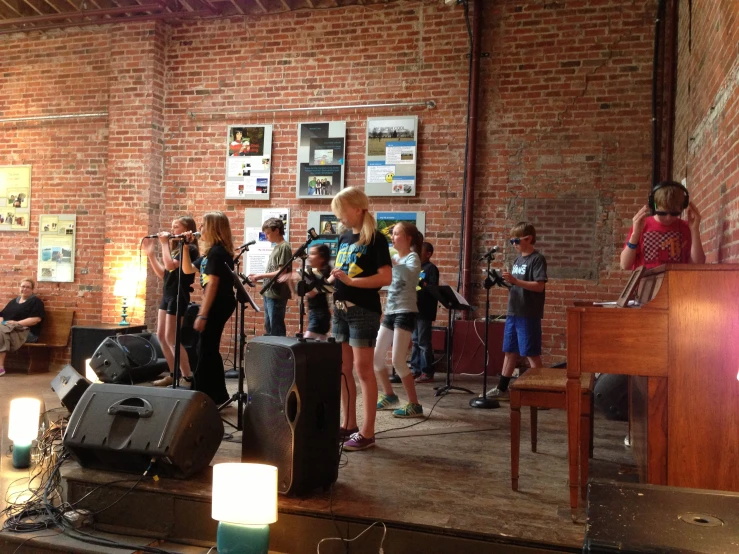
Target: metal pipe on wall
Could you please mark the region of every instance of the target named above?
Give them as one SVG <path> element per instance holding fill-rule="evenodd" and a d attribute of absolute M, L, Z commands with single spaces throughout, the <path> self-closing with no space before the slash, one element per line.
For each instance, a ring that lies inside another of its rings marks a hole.
<path fill-rule="evenodd" d="M 9 118 L 0 119 L 0 123 L 31 121 L 44 121 L 68 119 L 104 117 L 108 116 L 108 112 L 101 112 L 97 113 L 68 114 L 60 115 L 32 116 L 23 117 Z"/>

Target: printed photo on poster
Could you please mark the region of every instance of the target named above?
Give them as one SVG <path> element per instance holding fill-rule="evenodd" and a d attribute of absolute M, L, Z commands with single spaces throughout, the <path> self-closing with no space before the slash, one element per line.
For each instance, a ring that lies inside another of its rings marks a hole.
<path fill-rule="evenodd" d="M 41 215 L 39 219 L 39 234 L 38 275 L 39 281 L 64 282 L 74 282 L 74 274 L 76 215 L 58 214 L 60 215 Z"/>
<path fill-rule="evenodd" d="M 226 149 L 226 171 L 225 194 L 226 199 L 244 199 L 267 200 L 270 195 L 271 169 L 272 125 L 259 126 L 237 125 L 230 125 L 227 130 Z"/>
<path fill-rule="evenodd" d="M 415 196 L 416 188 L 418 117 L 380 118 L 367 118 L 367 153 L 365 169 L 365 191 L 368 196 Z"/>
<path fill-rule="evenodd" d="M 31 165 L 18 165 L 16 166 L 0 166 L 0 231 L 29 231 L 30 225 Z"/>
<path fill-rule="evenodd" d="M 406 222 L 414 224 L 422 234 L 425 233 L 425 212 L 377 212 L 375 215 L 377 224 L 377 228 L 385 237 L 390 248 L 391 256 L 397 253 L 392 244 L 392 234 L 394 226 L 400 222 Z"/>
<path fill-rule="evenodd" d="M 333 121 L 318 123 L 298 123 L 298 159 L 296 196 L 299 198 L 334 197 L 344 186 L 345 151 L 346 145 L 346 122 Z"/>

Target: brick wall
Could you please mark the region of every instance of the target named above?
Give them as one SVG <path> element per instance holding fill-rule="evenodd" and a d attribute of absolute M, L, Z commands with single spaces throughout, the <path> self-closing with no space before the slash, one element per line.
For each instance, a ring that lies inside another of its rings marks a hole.
<path fill-rule="evenodd" d="M 32 232 L 27 235 L 5 233 L 22 248 L 3 242 L 0 251 L 16 263 L 0 268 L 0 296 L 11 297 L 11 280 L 35 266 L 38 214 L 48 211 L 78 212 L 77 268 L 75 284 L 41 284 L 41 294 L 55 305 L 75 305 L 81 318 L 115 320 L 119 304 L 109 296 L 121 264 L 136 259 L 138 239 L 149 231 L 167 227 L 175 215 L 222 209 L 230 216 L 238 244 L 242 236 L 245 207 L 290 207 L 293 246 L 303 241 L 308 211 L 329 211 L 330 200 L 295 200 L 296 123 L 314 120 L 347 120 L 347 185 L 362 186 L 367 116 L 419 115 L 419 166 L 416 198 L 373 198 L 373 210 L 426 211 L 427 238 L 436 245 L 435 260 L 445 281 L 457 285 L 463 181 L 468 43 L 462 9 L 427 0 L 378 6 L 296 12 L 257 18 L 201 21 L 170 27 L 154 23 L 0 37 L 2 76 L 1 117 L 106 110 L 109 118 L 71 123 L 2 125 L 10 145 L 0 150 L 0 163 L 34 163 Z M 511 225 L 525 216 L 538 225 L 541 251 L 549 257 L 553 279 L 548 288 L 544 340 L 547 361 L 560 361 L 564 355 L 564 307 L 576 299 L 614 299 L 626 277 L 617 268 L 617 256 L 631 217 L 644 201 L 650 174 L 650 113 L 652 24 L 657 2 L 645 0 L 625 6 L 619 1 L 485 2 L 481 93 L 474 223 L 476 253 L 504 243 Z M 270 202 L 225 201 L 223 145 L 227 124 L 273 124 L 273 188 Z M 436 108 L 267 113 L 229 117 L 207 116 L 203 112 L 423 100 L 435 100 Z M 152 322 L 158 285 L 151 276 L 140 292 L 133 318 Z M 493 314 L 504 308 L 505 292 L 495 289 Z M 288 315 L 289 333 L 297 329 L 297 306 L 291 305 Z M 248 314 L 247 332 L 261 331 L 261 319 Z M 473 303 L 482 306 L 483 291 L 477 282 Z"/>

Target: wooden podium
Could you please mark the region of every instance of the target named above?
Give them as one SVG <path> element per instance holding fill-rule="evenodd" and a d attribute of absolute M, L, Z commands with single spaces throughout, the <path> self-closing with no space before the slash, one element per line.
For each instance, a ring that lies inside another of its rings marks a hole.
<path fill-rule="evenodd" d="M 637 287 L 635 307 L 619 308 L 580 304 L 567 309 L 567 405 L 570 502 L 574 519 L 578 501 L 580 397 L 580 377 L 581 371 L 632 375 L 630 418 L 633 450 L 642 482 L 653 484 L 739 492 L 739 265 L 721 264 L 709 265 L 673 264 L 644 271 Z"/>

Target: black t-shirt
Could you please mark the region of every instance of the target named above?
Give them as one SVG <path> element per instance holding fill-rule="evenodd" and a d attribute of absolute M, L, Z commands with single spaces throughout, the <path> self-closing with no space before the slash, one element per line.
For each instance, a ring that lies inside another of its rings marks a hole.
<path fill-rule="evenodd" d="M 419 278 L 419 289 L 417 293 L 418 319 L 433 321 L 437 318 L 437 311 L 438 303 L 436 299 L 424 289 L 428 285 L 439 286 L 439 269 L 430 261 L 422 264 L 421 272 Z"/>
<path fill-rule="evenodd" d="M 32 294 L 24 303 L 19 303 L 17 298 L 10 301 L 0 313 L 4 321 L 19 321 L 31 317 L 38 317 L 43 319 L 45 316 L 45 311 L 43 301 L 38 297 Z M 42 322 L 39 323 L 30 328 L 30 333 L 36 337 L 40 336 Z"/>
<path fill-rule="evenodd" d="M 509 291 L 507 315 L 536 318 L 543 318 L 545 298 L 545 291 L 539 292 L 530 291 L 514 285 Z M 533 282 L 548 281 L 547 274 L 547 264 L 544 256 L 535 251 L 527 256 L 518 256 L 511 269 L 511 274 L 520 280 Z"/>
<path fill-rule="evenodd" d="M 199 273 L 199 279 L 201 287 L 204 289 L 207 283 L 206 277 L 204 274 L 204 269 L 207 264 L 207 256 L 201 256 L 191 262 Z"/>
<path fill-rule="evenodd" d="M 324 311 L 328 310 L 328 305 L 327 294 L 319 289 L 317 294 L 312 297 L 308 297 L 308 308 L 311 310 L 319 310 Z M 327 265 L 320 269 L 320 271 L 324 280 L 328 278 L 332 269 Z"/>
<path fill-rule="evenodd" d="M 233 257 L 222 245 L 214 244 L 207 253 L 207 261 L 203 271 L 207 284 L 209 275 L 214 275 L 219 278 L 216 299 L 235 299 L 233 276 L 231 272 L 234 266 Z"/>
<path fill-rule="evenodd" d="M 165 269 L 163 292 L 164 296 L 173 297 L 177 296 L 178 274 L 177 270 L 170 271 Z M 189 295 L 191 286 L 194 282 L 195 274 L 187 274 L 183 272 L 180 263 L 179 271 L 181 275 L 180 285 L 182 293 Z M 197 247 L 193 245 L 188 245 L 191 261 L 196 259 L 199 255 Z M 177 251 L 172 252 L 172 258 L 175 262 L 180 260 L 180 253 L 178 249 Z"/>
<path fill-rule="evenodd" d="M 341 269 L 350 277 L 364 278 L 377 274 L 380 267 L 391 266 L 391 261 L 388 244 L 384 235 L 376 230 L 370 243 L 366 245 L 357 244 L 360 234 L 354 234 L 349 230 L 340 236 L 338 241 L 335 267 Z M 337 279 L 334 283 L 335 287 L 334 300 L 345 300 L 371 311 L 381 313 L 381 306 L 378 287 L 370 289 L 347 286 Z"/>

